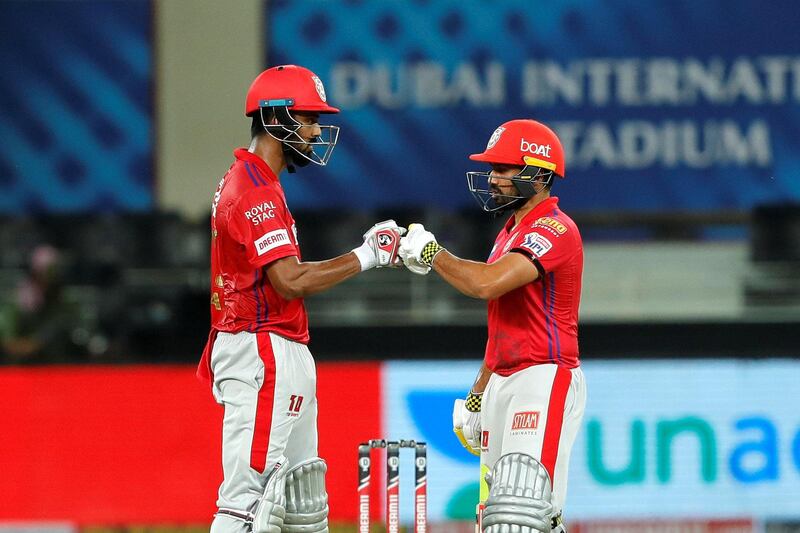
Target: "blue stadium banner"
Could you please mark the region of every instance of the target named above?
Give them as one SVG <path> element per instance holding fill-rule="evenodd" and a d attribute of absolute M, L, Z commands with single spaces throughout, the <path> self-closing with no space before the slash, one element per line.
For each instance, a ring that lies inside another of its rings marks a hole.
<path fill-rule="evenodd" d="M 0 196 L 0 213 L 116 211 L 136 211 L 149 209 L 153 203 L 151 17 L 151 3 L 145 0 L 91 1 L 70 2 L 45 0 L 0 2 L 0 132 L 0 184 L 4 193 Z"/>
<path fill-rule="evenodd" d="M 466 157 L 482 150 L 496 125 L 513 118 L 535 118 L 555 127 L 567 152 L 566 177 L 554 190 L 571 210 L 682 211 L 746 210 L 759 203 L 800 199 L 800 43 L 795 1 L 709 0 L 700 3 L 687 0 L 573 0 L 554 2 L 468 0 L 404 1 L 315 0 L 296 2 L 274 0 L 267 7 L 268 64 L 297 63 L 313 69 L 325 83 L 331 104 L 342 108 L 342 115 L 331 119 L 343 127 L 331 165 L 309 179 L 287 180 L 293 204 L 383 207 L 429 205 L 458 209 L 472 202 L 462 172 L 477 168 Z"/>

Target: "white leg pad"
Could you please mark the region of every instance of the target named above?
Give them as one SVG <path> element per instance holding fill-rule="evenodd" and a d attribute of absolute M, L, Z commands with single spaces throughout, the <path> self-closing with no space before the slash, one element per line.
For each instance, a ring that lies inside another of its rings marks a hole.
<path fill-rule="evenodd" d="M 325 486 L 326 464 L 321 458 L 316 457 L 302 462 L 291 469 L 287 475 L 285 488 L 286 492 L 286 514 L 282 533 L 328 533 L 328 497 Z"/>
<path fill-rule="evenodd" d="M 280 533 L 284 525 L 285 511 L 285 487 L 287 474 L 289 470 L 288 462 L 284 459 L 276 465 L 268 477 L 264 493 L 257 504 L 253 519 L 252 533 Z"/>
<path fill-rule="evenodd" d="M 490 488 L 482 518 L 483 533 L 551 533 L 552 497 L 552 488 L 550 478 L 544 466 L 531 456 L 519 453 L 511 453 L 500 458 L 486 478 Z"/>

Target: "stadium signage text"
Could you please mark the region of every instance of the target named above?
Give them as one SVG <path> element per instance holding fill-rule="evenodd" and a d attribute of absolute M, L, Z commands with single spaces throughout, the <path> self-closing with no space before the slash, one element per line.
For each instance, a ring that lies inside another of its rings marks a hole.
<path fill-rule="evenodd" d="M 577 168 L 599 167 L 612 170 L 636 170 L 656 166 L 704 169 L 720 165 L 766 168 L 773 164 L 772 133 L 759 107 L 796 105 L 800 100 L 800 56 L 746 56 L 734 58 L 654 57 L 587 58 L 569 62 L 524 60 L 513 72 L 520 80 L 512 79 L 504 63 L 491 60 L 480 65 L 465 61 L 450 67 L 435 61 L 402 62 L 395 64 L 371 64 L 353 61 L 334 63 L 330 73 L 336 102 L 344 108 L 426 109 L 464 106 L 495 109 L 516 101 L 539 113 L 553 107 L 563 117 L 565 107 L 577 110 L 579 119 L 552 123 L 572 164 Z M 585 119 L 586 112 L 596 115 L 599 109 L 609 116 L 615 109 L 627 118 Z"/>

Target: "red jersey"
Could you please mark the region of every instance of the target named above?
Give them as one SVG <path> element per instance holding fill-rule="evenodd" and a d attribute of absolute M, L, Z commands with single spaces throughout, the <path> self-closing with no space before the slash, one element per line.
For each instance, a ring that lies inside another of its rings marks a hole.
<path fill-rule="evenodd" d="M 307 315 L 302 298 L 286 300 L 270 284 L 265 267 L 274 261 L 289 256 L 300 256 L 294 219 L 288 209 L 283 191 L 277 177 L 260 157 L 243 149 L 237 149 L 234 153 L 236 160 L 220 182 L 212 206 L 211 231 L 211 325 L 214 330 L 228 332 L 273 332 L 291 340 L 307 344 L 309 339 Z"/>
<path fill-rule="evenodd" d="M 498 235 L 487 262 L 491 264 L 507 253 L 523 253 L 533 261 L 540 273 L 536 280 L 488 302 L 488 340 L 484 357 L 490 371 L 505 376 L 535 364 L 555 364 L 567 368 L 574 368 L 580 365 L 577 333 L 583 262 L 583 249 L 581 236 L 573 220 L 558 208 L 558 198 L 550 197 L 539 204 L 515 226 L 513 215 Z"/>

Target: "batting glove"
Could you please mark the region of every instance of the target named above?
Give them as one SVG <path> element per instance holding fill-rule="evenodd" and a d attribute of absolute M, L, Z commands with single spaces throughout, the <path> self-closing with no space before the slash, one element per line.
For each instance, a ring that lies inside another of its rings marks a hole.
<path fill-rule="evenodd" d="M 362 271 L 368 270 L 375 267 L 387 267 L 399 266 L 401 262 L 398 256 L 400 238 L 406 233 L 406 229 L 397 225 L 394 220 L 385 220 L 374 225 L 363 235 L 364 241 L 362 245 L 352 250 L 358 258 Z"/>
<path fill-rule="evenodd" d="M 435 237 L 431 232 L 426 230 L 422 224 L 411 224 L 407 235 L 401 239 L 399 254 L 403 262 L 409 270 L 415 273 L 424 275 L 430 271 L 432 263 L 437 253 L 445 249 L 438 244 Z"/>
<path fill-rule="evenodd" d="M 481 451 L 481 429 L 480 414 L 482 394 L 477 394 L 470 392 L 466 399 L 458 399 L 454 401 L 453 420 L 453 428 L 454 432 L 465 449 L 474 455 L 480 455 Z"/>

